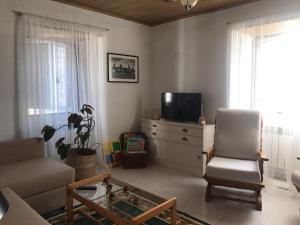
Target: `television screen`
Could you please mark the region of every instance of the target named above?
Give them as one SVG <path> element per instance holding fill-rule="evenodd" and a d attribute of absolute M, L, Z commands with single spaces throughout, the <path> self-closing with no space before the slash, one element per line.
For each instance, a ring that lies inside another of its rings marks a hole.
<path fill-rule="evenodd" d="M 201 114 L 201 94 L 199 93 L 172 93 L 168 92 L 166 93 L 162 93 L 161 100 L 161 118 L 167 120 L 181 122 L 190 122 L 197 123 Z"/>

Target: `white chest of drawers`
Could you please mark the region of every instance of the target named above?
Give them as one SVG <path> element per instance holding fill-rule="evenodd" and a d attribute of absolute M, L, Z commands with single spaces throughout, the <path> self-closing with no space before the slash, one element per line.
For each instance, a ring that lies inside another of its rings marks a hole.
<path fill-rule="evenodd" d="M 202 176 L 204 163 L 203 162 L 202 151 L 213 146 L 215 126 L 212 124 L 207 124 L 204 126 L 199 126 L 194 124 L 170 122 L 169 121 L 157 120 L 141 119 L 141 131 L 147 135 L 150 154 L 152 159 L 166 166 L 191 174 L 198 176 Z"/>

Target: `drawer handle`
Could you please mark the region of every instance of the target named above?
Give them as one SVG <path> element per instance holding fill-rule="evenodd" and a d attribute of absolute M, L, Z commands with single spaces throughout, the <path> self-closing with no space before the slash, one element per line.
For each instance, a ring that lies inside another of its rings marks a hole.
<path fill-rule="evenodd" d="M 152 127 L 157 127 L 157 125 L 155 124 L 153 124 Z"/>
<path fill-rule="evenodd" d="M 185 136 L 184 138 L 183 136 L 182 141 L 188 141 L 188 140 Z"/>
<path fill-rule="evenodd" d="M 153 132 L 152 135 L 157 135 L 157 133 L 155 132 Z"/>
<path fill-rule="evenodd" d="M 183 132 L 187 133 L 189 131 L 186 129 L 182 129 Z"/>

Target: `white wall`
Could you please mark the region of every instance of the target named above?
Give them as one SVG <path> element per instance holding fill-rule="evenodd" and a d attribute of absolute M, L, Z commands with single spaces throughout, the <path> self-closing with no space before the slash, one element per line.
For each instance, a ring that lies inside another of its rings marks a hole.
<path fill-rule="evenodd" d="M 226 75 L 227 43 L 227 22 L 238 21 L 266 15 L 300 9 L 300 0 L 264 0 L 258 2 L 209 14 L 189 18 L 161 25 L 153 28 L 153 91 L 154 107 L 159 108 L 160 100 L 160 93 L 164 91 L 183 92 L 202 92 L 204 95 L 204 110 L 209 121 L 214 122 L 216 108 L 227 106 L 227 79 Z"/>
<path fill-rule="evenodd" d="M 105 33 L 105 37 L 106 47 L 105 52 L 121 53 L 139 56 L 140 64 L 140 83 L 136 84 L 126 84 L 106 83 L 107 109 L 106 115 L 108 128 L 107 132 L 109 138 L 117 138 L 121 132 L 131 130 L 137 127 L 138 121 L 144 109 L 149 108 L 151 91 L 151 68 L 152 64 L 151 31 L 149 27 L 89 11 L 74 7 L 65 5 L 47 0 L 0 0 L 0 106 L 0 140 L 5 140 L 15 138 L 16 134 L 17 119 L 16 114 L 16 103 L 15 46 L 15 16 L 11 11 L 16 10 L 85 24 L 107 27 L 109 31 Z M 106 61 L 104 76 L 106 77 Z"/>

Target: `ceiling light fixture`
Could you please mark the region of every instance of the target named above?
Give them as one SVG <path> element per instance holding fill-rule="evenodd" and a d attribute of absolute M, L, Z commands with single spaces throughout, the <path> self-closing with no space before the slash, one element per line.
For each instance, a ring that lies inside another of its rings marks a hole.
<path fill-rule="evenodd" d="M 186 11 L 190 11 L 192 7 L 193 7 L 197 4 L 198 0 L 180 0 L 180 2 L 182 5 L 186 10 Z M 172 3 L 170 2 L 174 2 L 177 0 L 162 0 L 165 2 Z"/>
<path fill-rule="evenodd" d="M 190 11 L 192 7 L 193 7 L 197 4 L 198 0 L 180 0 L 181 4 L 183 5 L 186 10 L 186 11 Z"/>

